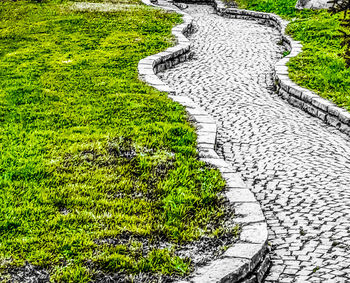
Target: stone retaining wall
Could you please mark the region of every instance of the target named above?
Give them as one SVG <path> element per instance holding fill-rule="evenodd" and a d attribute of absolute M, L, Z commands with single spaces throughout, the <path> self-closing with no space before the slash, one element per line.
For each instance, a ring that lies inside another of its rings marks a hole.
<path fill-rule="evenodd" d="M 297 56 L 302 50 L 302 46 L 300 42 L 294 40 L 286 34 L 285 30 L 288 22 L 274 14 L 253 11 L 234 8 L 226 8 L 224 4 L 219 0 L 210 0 L 206 1 L 200 0 L 176 0 L 177 2 L 181 2 L 201 4 L 204 2 L 215 7 L 218 14 L 225 17 L 240 19 L 253 20 L 266 25 L 272 26 L 280 31 L 282 37 L 282 41 L 287 50 L 291 53 L 275 64 L 275 73 L 276 91 L 283 99 L 287 100 L 290 104 L 303 110 L 312 115 L 321 119 L 328 124 L 338 129 L 344 133 L 350 135 L 350 113 L 346 110 L 337 106 L 333 103 L 321 97 L 315 93 L 305 88 L 300 87 L 296 83 L 292 82 L 288 75 L 288 69 L 287 64 L 290 58 Z"/>
<path fill-rule="evenodd" d="M 183 15 L 184 23 L 171 30 L 177 39 L 177 45 L 155 55 L 150 56 L 140 61 L 138 66 L 140 78 L 161 91 L 169 92 L 169 97 L 185 106 L 191 120 L 197 128 L 199 157 L 204 161 L 220 170 L 227 183 L 226 195 L 230 204 L 235 208 L 236 220 L 241 226 L 242 230 L 239 242 L 230 247 L 219 259 L 215 260 L 204 266 L 197 269 L 193 275 L 182 282 L 196 282 L 200 283 L 211 282 L 262 282 L 265 275 L 270 265 L 269 250 L 267 243 L 267 225 L 259 204 L 252 193 L 229 165 L 215 153 L 216 133 L 216 125 L 214 120 L 202 109 L 186 96 L 177 96 L 175 90 L 164 83 L 156 76 L 157 72 L 164 70 L 184 61 L 191 57 L 191 50 L 190 41 L 183 35 L 192 31 L 192 18 L 179 10 L 167 7 L 161 7 L 168 10 L 175 11 Z M 283 44 L 290 53 L 276 64 L 275 69 L 276 90 L 279 95 L 291 104 L 304 110 L 346 133 L 350 135 L 350 113 L 306 89 L 302 88 L 291 81 L 288 76 L 288 69 L 286 65 L 289 60 L 301 52 L 302 45 L 285 34 L 285 29 L 288 23 L 277 16 L 273 14 L 257 12 L 232 8 L 226 8 L 220 0 L 204 1 L 208 4 L 212 4 L 216 9 L 218 14 L 227 17 L 252 20 L 275 27 L 281 32 Z M 199 4 L 204 2 L 194 0 L 180 1 Z M 155 6 L 148 0 L 142 0 L 145 4 Z"/>
<path fill-rule="evenodd" d="M 288 23 L 278 16 L 273 14 L 252 11 L 233 8 L 226 8 L 220 0 L 215 0 L 214 6 L 219 14 L 226 17 L 253 20 L 263 24 L 267 24 L 276 28 L 281 32 L 283 43 L 290 54 L 281 59 L 275 66 L 275 73 L 276 91 L 280 96 L 294 106 L 300 108 L 310 114 L 321 119 L 328 124 L 349 135 L 350 135 L 350 113 L 344 109 L 337 106 L 333 103 L 323 98 L 309 90 L 298 86 L 296 83 L 292 82 L 288 75 L 288 69 L 287 64 L 290 58 L 297 56 L 302 50 L 302 46 L 300 42 L 294 40 L 284 32 Z"/>
<path fill-rule="evenodd" d="M 225 193 L 228 200 L 228 204 L 234 208 L 235 214 L 235 222 L 240 223 L 241 231 L 239 241 L 232 246 L 219 258 L 210 262 L 206 265 L 198 268 L 190 277 L 181 282 L 211 283 L 220 282 L 261 282 L 270 265 L 269 248 L 267 244 L 268 234 L 266 221 L 260 206 L 252 193 L 232 167 L 217 155 L 215 151 L 217 127 L 215 121 L 201 108 L 186 96 L 178 96 L 175 91 L 157 77 L 156 73 L 171 67 L 190 58 L 190 42 L 184 35 L 192 30 L 192 18 L 179 10 L 163 6 L 161 8 L 182 14 L 184 23 L 173 28 L 172 33 L 177 37 L 177 45 L 159 53 L 140 60 L 138 67 L 140 79 L 159 90 L 168 92 L 169 98 L 185 106 L 191 120 L 196 128 L 199 157 L 204 162 L 219 169 L 226 182 L 226 189 Z M 148 0 L 142 0 L 145 4 L 157 7 Z"/>

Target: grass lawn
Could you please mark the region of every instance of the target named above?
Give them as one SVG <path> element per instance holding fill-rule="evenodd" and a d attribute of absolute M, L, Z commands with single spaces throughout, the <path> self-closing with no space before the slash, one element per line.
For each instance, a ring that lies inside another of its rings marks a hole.
<path fill-rule="evenodd" d="M 298 11 L 294 8 L 297 0 L 235 0 L 241 8 L 245 8 L 259 11 L 275 13 L 291 21 L 287 30 L 295 40 L 301 41 L 303 45 L 303 52 L 289 61 L 289 75 L 291 79 L 300 85 L 307 88 L 332 101 L 338 105 L 345 108 L 350 111 L 350 69 L 345 68 L 345 62 L 341 55 L 343 51 L 340 46 L 341 40 L 337 37 L 339 26 L 339 15 L 330 15 L 328 11 L 324 10 L 317 11 L 307 10 Z"/>
<path fill-rule="evenodd" d="M 49 272 L 52 282 L 87 282 L 105 274 L 114 274 L 118 279 L 143 273 L 156 280 L 162 276 L 182 276 L 191 270 L 191 258 L 176 255 L 178 247 L 192 241 L 200 241 L 203 237 L 217 238 L 233 232 L 224 228 L 225 210 L 220 192 L 225 186 L 217 170 L 208 168 L 197 158 L 195 129 L 189 124 L 183 107 L 167 98 L 166 94 L 158 92 L 138 80 L 137 65 L 139 60 L 175 44 L 170 35 L 171 27 L 181 22 L 180 16 L 144 6 L 132 1 L 121 1 L 125 6 L 114 13 L 80 12 L 68 10 L 68 4 L 57 1 L 38 3 L 23 1 L 0 1 L 0 240 L 0 280 L 4 280 L 28 263 Z M 138 5 L 130 8 L 127 3 Z"/>

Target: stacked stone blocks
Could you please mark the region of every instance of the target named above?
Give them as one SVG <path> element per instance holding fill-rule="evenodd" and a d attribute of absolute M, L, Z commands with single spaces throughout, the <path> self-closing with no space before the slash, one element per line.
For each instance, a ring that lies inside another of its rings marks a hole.
<path fill-rule="evenodd" d="M 337 106 L 333 103 L 323 98 L 309 90 L 299 86 L 290 79 L 288 75 L 288 68 L 287 64 L 290 58 L 297 56 L 302 50 L 302 46 L 300 42 L 294 40 L 289 36 L 285 32 L 288 22 L 276 15 L 272 14 L 232 8 L 226 8 L 224 4 L 219 0 L 215 0 L 214 5 L 218 13 L 223 16 L 232 18 L 254 20 L 260 23 L 269 25 L 274 27 L 280 31 L 282 37 L 282 41 L 289 54 L 276 63 L 275 68 L 275 73 L 276 91 L 280 96 L 294 106 L 302 109 L 313 116 L 318 117 L 328 124 L 338 129 L 344 133 L 350 135 L 350 113 L 344 109 Z"/>
<path fill-rule="evenodd" d="M 177 45 L 159 53 L 140 60 L 138 67 L 140 79 L 159 90 L 168 92 L 169 98 L 185 106 L 190 118 L 197 130 L 198 153 L 201 160 L 214 167 L 219 169 L 227 183 L 225 192 L 229 205 L 234 207 L 236 217 L 235 221 L 240 224 L 241 230 L 240 237 L 237 243 L 227 249 L 223 255 L 204 266 L 198 267 L 192 276 L 181 282 L 205 283 L 222 282 L 262 282 L 265 275 L 270 265 L 269 248 L 267 243 L 268 235 L 266 221 L 259 204 L 250 190 L 231 166 L 218 156 L 215 151 L 217 127 L 215 121 L 201 108 L 186 96 L 178 96 L 175 91 L 157 77 L 156 73 L 176 65 L 190 58 L 190 41 L 184 36 L 191 31 L 193 25 L 191 16 L 176 9 L 165 6 L 161 8 L 171 11 L 175 11 L 183 15 L 184 23 L 173 28 L 172 32 L 177 37 Z M 158 7 L 147 0 L 143 0 L 145 4 Z"/>

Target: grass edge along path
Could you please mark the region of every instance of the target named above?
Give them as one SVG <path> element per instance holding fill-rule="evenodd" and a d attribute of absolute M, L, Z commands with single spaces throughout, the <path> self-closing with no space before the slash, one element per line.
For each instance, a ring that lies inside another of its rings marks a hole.
<path fill-rule="evenodd" d="M 111 13 L 79 12 L 63 9 L 61 1 L 37 3 L 26 1 L 2 1 L 0 7 L 0 213 L 0 280 L 12 277 L 20 281 L 28 264 L 44 270 L 54 282 L 87 282 L 106 275 L 119 279 L 157 280 L 163 276 L 182 276 L 191 271 L 191 260 L 176 255 L 177 246 L 204 238 L 218 238 L 228 233 L 235 234 L 236 228 L 226 229 L 224 225 L 225 207 L 219 193 L 224 189 L 224 182 L 217 170 L 208 168 L 197 159 L 195 130 L 187 120 L 184 107 L 168 99 L 166 95 L 138 81 L 137 66 L 139 60 L 173 45 L 169 37 L 172 26 L 181 22 L 180 16 L 140 5 L 139 9 L 122 9 Z"/>
<path fill-rule="evenodd" d="M 301 42 L 303 46 L 302 52 L 295 57 L 291 58 L 288 64 L 289 76 L 294 82 L 303 87 L 310 89 L 321 96 L 350 111 L 350 69 L 345 68 L 345 61 L 340 54 L 345 51 L 341 47 L 341 41 L 339 37 L 339 15 L 332 15 L 326 10 L 321 10 L 315 11 L 307 9 L 299 11 L 295 9 L 296 0 L 234 0 L 240 8 L 248 9 L 257 11 L 274 13 L 290 21 L 287 31 L 294 39 Z"/>

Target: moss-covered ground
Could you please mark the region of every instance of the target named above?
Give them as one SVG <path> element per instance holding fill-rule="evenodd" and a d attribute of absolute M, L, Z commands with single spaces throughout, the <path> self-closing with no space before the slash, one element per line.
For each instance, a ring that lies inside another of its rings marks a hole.
<path fill-rule="evenodd" d="M 181 22 L 180 16 L 149 8 L 133 0 L 120 2 L 122 9 L 110 13 L 73 11 L 68 9 L 69 3 L 57 1 L 39 3 L 24 1 L 0 1 L 0 275 L 3 281 L 14 269 L 28 264 L 43 268 L 50 274 L 51 282 L 87 282 L 95 279 L 96 274 L 112 273 L 131 275 L 141 274 L 182 276 L 191 270 L 191 259 L 176 255 L 176 249 L 181 244 L 199 240 L 203 237 L 219 237 L 226 232 L 222 225 L 224 217 L 223 199 L 218 194 L 225 187 L 218 171 L 206 167 L 197 157 L 195 131 L 188 121 L 183 107 L 167 98 L 166 94 L 157 91 L 138 80 L 137 65 L 139 60 L 175 44 L 170 32 L 172 26 Z"/>
<path fill-rule="evenodd" d="M 305 10 L 299 11 L 294 8 L 297 0 L 235 0 L 241 8 L 273 13 L 277 14 L 290 21 L 287 31 L 296 40 L 300 41 L 303 45 L 303 52 L 289 61 L 289 74 L 292 80 L 302 86 L 314 91 L 323 97 L 328 99 L 350 111 L 350 69 L 345 68 L 345 61 L 342 56 L 345 50 L 341 48 L 341 41 L 339 29 L 339 20 L 340 14 L 332 15 L 326 10 L 313 11 L 311 10 Z"/>

